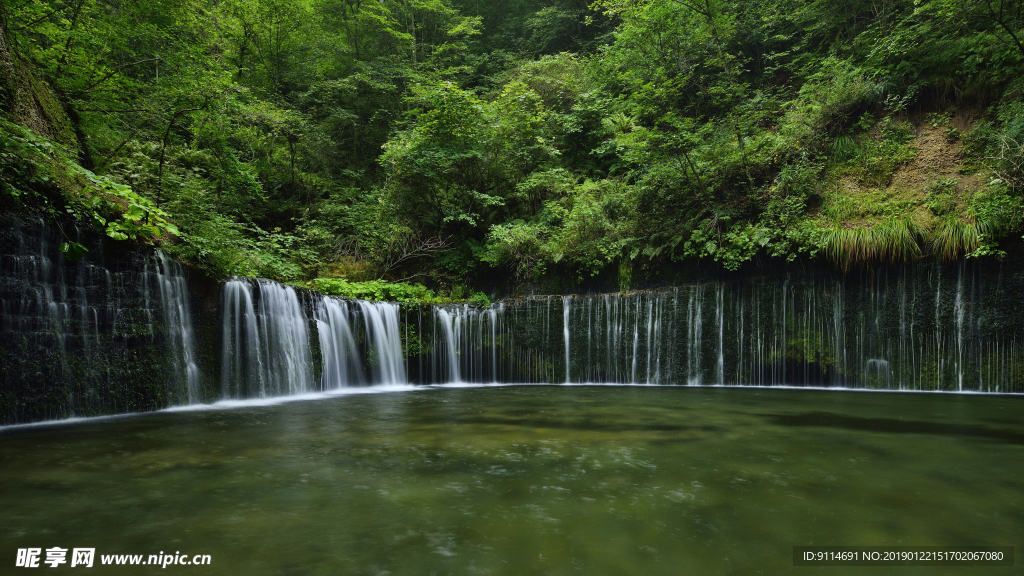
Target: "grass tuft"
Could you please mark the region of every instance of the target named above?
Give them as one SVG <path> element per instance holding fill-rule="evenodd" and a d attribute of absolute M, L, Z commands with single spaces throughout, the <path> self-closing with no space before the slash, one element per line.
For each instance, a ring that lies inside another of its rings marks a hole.
<path fill-rule="evenodd" d="M 867 266 L 878 263 L 895 263 L 912 261 L 922 255 L 921 245 L 923 237 L 923 229 L 917 224 L 909 219 L 887 221 L 868 228 L 833 228 L 825 234 L 825 255 L 844 271 L 860 266 Z"/>
<path fill-rule="evenodd" d="M 1000 227 L 998 223 L 982 221 L 965 222 L 953 217 L 941 219 L 931 234 L 931 251 L 945 261 L 951 261 L 978 250 L 982 245 L 986 236 L 990 237 L 998 233 Z"/>
<path fill-rule="evenodd" d="M 836 138 L 832 144 L 832 157 L 834 161 L 840 162 L 856 158 L 860 155 L 861 152 L 856 143 L 855 139 L 849 135 L 843 135 Z"/>

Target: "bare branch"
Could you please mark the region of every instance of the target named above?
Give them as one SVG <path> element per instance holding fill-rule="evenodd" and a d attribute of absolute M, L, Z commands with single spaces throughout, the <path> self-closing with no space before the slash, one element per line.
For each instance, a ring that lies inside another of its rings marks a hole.
<path fill-rule="evenodd" d="M 986 4 L 992 17 L 1004 30 L 1022 54 L 1024 54 L 1024 44 L 1014 31 L 1005 20 L 1003 16 L 1003 2 L 1000 2 L 998 12 L 992 5 L 991 0 L 986 0 Z"/>
<path fill-rule="evenodd" d="M 62 12 L 68 9 L 71 6 L 66 6 L 64 7 L 55 9 L 44 15 L 28 23 L 17 28 L 10 30 L 13 32 L 19 32 L 25 30 L 47 18 L 51 16 L 56 13 Z"/>
<path fill-rule="evenodd" d="M 994 162 L 992 167 L 998 178 L 1004 182 L 1013 190 L 1024 187 L 1024 143 L 1004 135 L 1000 137 L 1000 147 L 998 155 L 986 158 Z"/>
<path fill-rule="evenodd" d="M 334 258 L 339 259 L 345 257 L 358 261 L 364 260 L 364 255 L 360 245 L 356 238 L 347 238 L 336 242 L 334 250 Z"/>
<path fill-rule="evenodd" d="M 396 238 L 390 242 L 387 251 L 388 257 L 382 264 L 383 268 L 380 279 L 409 261 L 416 259 L 430 256 L 437 253 L 447 251 L 451 246 L 449 238 L 441 235 L 431 236 L 414 235 L 406 238 Z"/>
<path fill-rule="evenodd" d="M 424 272 L 418 272 L 409 276 L 398 279 L 392 281 L 396 283 L 400 283 L 407 282 L 415 278 L 427 275 L 427 272 L 423 271 Z"/>
<path fill-rule="evenodd" d="M 131 67 L 148 62 L 163 61 L 160 57 L 156 57 L 139 61 L 121 66 L 112 71 L 85 89 L 75 94 L 76 97 L 83 95 L 91 91 L 104 82 L 125 69 Z"/>
<path fill-rule="evenodd" d="M 112 151 L 105 157 L 99 165 L 100 168 L 106 167 L 107 163 L 116 156 L 119 151 L 132 139 L 133 139 L 140 129 L 136 128 Z"/>

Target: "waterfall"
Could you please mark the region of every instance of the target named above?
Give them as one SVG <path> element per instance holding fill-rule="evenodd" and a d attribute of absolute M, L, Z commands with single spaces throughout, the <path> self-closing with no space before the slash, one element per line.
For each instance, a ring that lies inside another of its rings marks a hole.
<path fill-rule="evenodd" d="M 436 306 L 357 301 L 326 296 L 263 279 L 233 278 L 220 286 L 194 275 L 163 253 L 90 235 L 69 224 L 64 231 L 50 230 L 44 222 L 8 220 L 0 228 L 0 423 L 150 410 L 211 400 L 283 396 L 369 385 L 471 383 L 611 383 L 657 385 L 831 386 L 868 389 L 1024 392 L 1024 281 L 1018 262 L 962 261 L 953 266 L 929 263 L 866 270 L 843 276 L 827 271 L 705 281 L 664 290 L 510 298 L 482 309 L 465 304 Z M 67 238 L 88 245 L 87 256 L 74 264 L 63 259 L 57 248 Z"/>
<path fill-rule="evenodd" d="M 1024 391 L 1024 281 L 1019 276 L 983 281 L 981 267 L 961 264 L 953 268 L 926 264 L 861 273 L 860 277 L 841 278 L 830 273 L 706 283 L 653 292 L 528 298 L 506 301 L 481 310 L 465 306 L 439 306 L 421 334 L 434 334 L 434 345 L 422 351 L 415 363 L 422 366 L 417 383 L 469 382 L 546 383 L 579 382 L 599 383 L 830 386 L 903 390 Z"/>
<path fill-rule="evenodd" d="M 702 381 L 701 363 L 703 319 L 703 287 L 694 287 L 690 291 L 689 303 L 687 313 L 687 364 L 688 370 L 686 384 L 700 385 Z"/>
<path fill-rule="evenodd" d="M 234 278 L 225 284 L 223 291 L 222 320 L 222 389 L 224 398 L 241 398 L 279 396 L 308 392 L 314 389 L 307 320 L 295 290 L 272 281 Z"/>
<path fill-rule="evenodd" d="M 563 333 L 564 341 L 565 363 L 565 383 L 571 383 L 570 370 L 570 337 L 569 324 L 570 316 L 571 296 L 562 296 L 563 308 Z"/>
<path fill-rule="evenodd" d="M 501 303 L 496 306 L 492 306 L 487 312 L 490 323 L 491 345 L 491 360 L 492 372 L 491 381 L 497 383 L 500 379 L 498 368 L 497 352 L 498 348 L 497 341 L 497 336 L 499 329 L 498 323 L 500 317 L 504 317 L 504 304 Z"/>
<path fill-rule="evenodd" d="M 398 317 L 398 305 L 393 303 L 359 301 L 358 304 L 361 309 L 367 335 L 367 341 L 371 343 L 371 356 L 370 367 L 373 373 L 373 383 L 388 384 L 406 384 L 408 381 L 404 364 Z"/>
<path fill-rule="evenodd" d="M 98 235 L 65 223 L 62 230 L 48 225 L 42 220 L 23 220 L 7 215 L 0 217 L 0 423 L 149 410 L 200 401 L 202 397 L 187 276 L 183 267 L 158 251 L 112 243 Z M 89 248 L 84 258 L 70 263 L 59 251 L 60 243 L 71 239 Z"/>
<path fill-rule="evenodd" d="M 191 307 L 188 286 L 180 264 L 166 257 L 161 251 L 157 251 L 158 269 L 156 273 L 167 330 L 167 339 L 172 365 L 172 377 L 183 379 L 187 396 L 184 403 L 199 403 L 199 374 L 193 342 L 193 332 L 191 316 Z"/>
<path fill-rule="evenodd" d="M 351 326 L 355 318 L 348 302 L 324 296 L 318 301 L 315 313 L 323 365 L 322 388 L 326 390 L 338 389 L 367 383 Z"/>
<path fill-rule="evenodd" d="M 518 325 L 519 306 L 497 303 L 485 309 L 476 309 L 467 305 L 434 307 L 430 337 L 433 342 L 424 358 L 419 359 L 430 366 L 429 374 L 421 371 L 420 383 L 456 383 L 467 382 L 476 383 L 505 381 L 514 374 L 523 374 L 517 367 L 521 365 L 538 366 L 538 357 L 534 356 L 520 357 L 515 353 L 519 348 L 511 344 L 518 338 L 530 341 L 535 337 L 548 338 L 547 330 L 542 329 L 530 334 L 518 334 L 505 330 L 506 325 Z M 544 308 L 530 307 L 529 312 L 539 318 L 549 318 L 546 304 Z M 549 381 L 550 376 L 543 379 L 519 380 L 523 382 Z"/>
<path fill-rule="evenodd" d="M 460 313 L 460 309 L 450 310 L 439 307 L 435 309 L 437 321 L 441 324 L 444 335 L 444 360 L 447 360 L 447 381 L 455 383 L 462 382 L 458 357 L 460 345 L 460 337 L 463 317 Z M 435 353 L 435 362 L 442 359 L 437 358 Z"/>

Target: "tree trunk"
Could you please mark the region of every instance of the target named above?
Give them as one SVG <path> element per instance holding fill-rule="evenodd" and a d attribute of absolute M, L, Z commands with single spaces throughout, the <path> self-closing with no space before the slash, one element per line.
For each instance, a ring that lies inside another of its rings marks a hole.
<path fill-rule="evenodd" d="M 201 107 L 179 110 L 173 114 L 163 137 L 158 170 L 157 198 L 156 200 L 158 209 L 161 206 L 163 199 L 162 189 L 163 170 L 165 163 L 165 153 L 170 133 L 178 117 L 186 113 L 196 111 L 202 109 Z"/>

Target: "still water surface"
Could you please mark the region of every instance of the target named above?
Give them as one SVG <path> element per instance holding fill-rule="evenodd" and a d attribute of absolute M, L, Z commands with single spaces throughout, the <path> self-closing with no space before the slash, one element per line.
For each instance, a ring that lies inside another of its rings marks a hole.
<path fill-rule="evenodd" d="M 0 431 L 0 565 L 13 566 L 17 547 L 96 547 L 99 554 L 210 553 L 212 567 L 95 567 L 86 573 L 136 574 L 172 573 L 269 575 L 586 574 L 1024 574 L 1024 557 L 1011 568 L 793 568 L 793 545 L 1014 545 L 1024 555 L 1024 397 L 716 388 L 523 386 L 519 387 L 438 389 L 350 396 L 268 406 L 162 413 Z"/>

